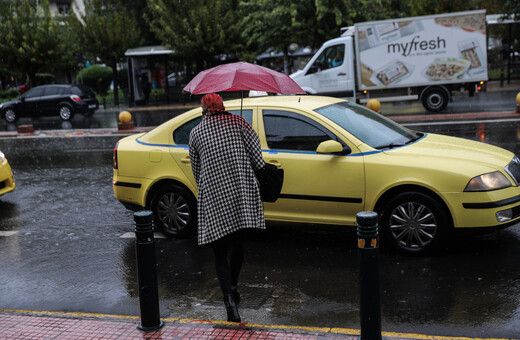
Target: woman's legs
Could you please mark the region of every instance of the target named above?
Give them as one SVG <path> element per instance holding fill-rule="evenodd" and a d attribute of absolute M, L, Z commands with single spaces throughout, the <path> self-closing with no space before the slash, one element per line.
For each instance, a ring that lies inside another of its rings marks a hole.
<path fill-rule="evenodd" d="M 215 262 L 215 266 L 222 292 L 224 296 L 231 294 L 231 286 L 237 286 L 238 282 L 238 278 L 242 267 L 244 253 L 242 244 L 238 243 L 231 247 L 217 246 L 213 247 Z M 228 253 L 229 255 L 229 262 L 228 259 Z"/>
<path fill-rule="evenodd" d="M 240 296 L 236 290 L 236 285 L 240 271 L 243 259 L 243 249 L 241 245 L 237 245 L 230 248 L 223 246 L 214 246 L 213 248 L 215 259 L 215 265 L 218 278 L 224 298 L 225 307 L 226 307 L 228 321 L 239 322 L 241 321 L 237 306 Z M 228 253 L 231 252 L 230 256 L 230 260 L 228 263 Z M 232 291 L 232 283 L 234 285 Z M 238 294 L 238 299 L 236 298 Z"/>
<path fill-rule="evenodd" d="M 230 249 L 226 247 L 215 246 L 213 249 L 215 260 L 215 266 L 217 274 L 218 279 L 221 287 L 222 292 L 224 296 L 231 294 L 231 278 L 232 276 L 230 266 L 228 262 L 228 249 Z"/>
<path fill-rule="evenodd" d="M 236 243 L 231 249 L 230 263 L 231 275 L 231 285 L 236 287 L 238 283 L 238 279 L 242 266 L 244 254 L 243 245 L 240 243 Z"/>

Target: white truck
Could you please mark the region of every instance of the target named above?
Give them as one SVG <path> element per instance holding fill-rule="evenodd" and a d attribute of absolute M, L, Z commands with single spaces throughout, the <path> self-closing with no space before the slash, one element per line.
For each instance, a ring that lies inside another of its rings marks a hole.
<path fill-rule="evenodd" d="M 472 11 L 370 22 L 359 23 L 344 30 L 340 37 L 325 42 L 305 66 L 290 76 L 308 93 L 351 97 L 358 103 L 366 103 L 371 97 L 382 101 L 421 100 L 425 109 L 431 112 L 444 111 L 454 91 L 468 91 L 471 97 L 488 79 L 486 45 L 486 21 L 485 10 Z"/>

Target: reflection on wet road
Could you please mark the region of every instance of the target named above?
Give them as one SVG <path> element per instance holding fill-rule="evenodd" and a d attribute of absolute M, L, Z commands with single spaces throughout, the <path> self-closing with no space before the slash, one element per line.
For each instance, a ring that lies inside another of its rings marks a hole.
<path fill-rule="evenodd" d="M 120 237 L 134 229 L 132 213 L 115 200 L 111 186 L 111 152 L 117 138 L 98 139 L 97 146 L 91 139 L 31 139 L 8 145 L 7 139 L 0 139 L 0 147 L 6 154 L 13 168 L 17 184 L 16 191 L 0 198 L 0 231 L 12 233 L 0 234 L 0 308 L 38 310 L 51 310 L 139 315 L 134 239 Z M 478 236 L 457 235 L 438 253 L 425 257 L 402 256 L 385 249 L 381 249 L 382 325 L 384 331 L 407 332 L 437 335 L 481 337 L 520 337 L 520 272 L 517 265 L 520 252 L 520 225 L 505 230 Z M 241 313 L 244 320 L 252 323 L 359 328 L 359 317 L 356 234 L 354 229 L 270 225 L 268 230 L 248 242 L 245 262 L 240 281 L 243 298 Z M 210 249 L 196 246 L 195 239 L 158 239 L 156 243 L 162 316 L 224 320 L 225 316 L 215 275 Z M 501 146 L 519 154 L 519 122 L 484 122 L 480 123 L 441 125 L 426 124 L 409 126 L 415 130 L 460 136 Z"/>

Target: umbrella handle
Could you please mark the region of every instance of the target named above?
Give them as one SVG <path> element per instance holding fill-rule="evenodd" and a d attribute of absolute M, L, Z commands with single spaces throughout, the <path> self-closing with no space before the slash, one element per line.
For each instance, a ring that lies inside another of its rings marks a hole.
<path fill-rule="evenodd" d="M 241 92 L 241 106 L 240 113 L 240 117 L 242 117 L 243 100 L 243 90 L 239 91 Z"/>

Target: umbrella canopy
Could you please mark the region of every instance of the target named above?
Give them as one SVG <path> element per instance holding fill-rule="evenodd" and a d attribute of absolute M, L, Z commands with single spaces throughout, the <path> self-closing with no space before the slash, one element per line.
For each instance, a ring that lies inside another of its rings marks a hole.
<path fill-rule="evenodd" d="M 250 90 L 284 94 L 305 94 L 306 92 L 291 78 L 284 74 L 265 67 L 245 62 L 238 62 L 234 63 L 225 64 L 202 71 L 190 81 L 184 89 L 184 91 L 194 94 L 200 94 L 227 91 L 235 91 Z"/>

